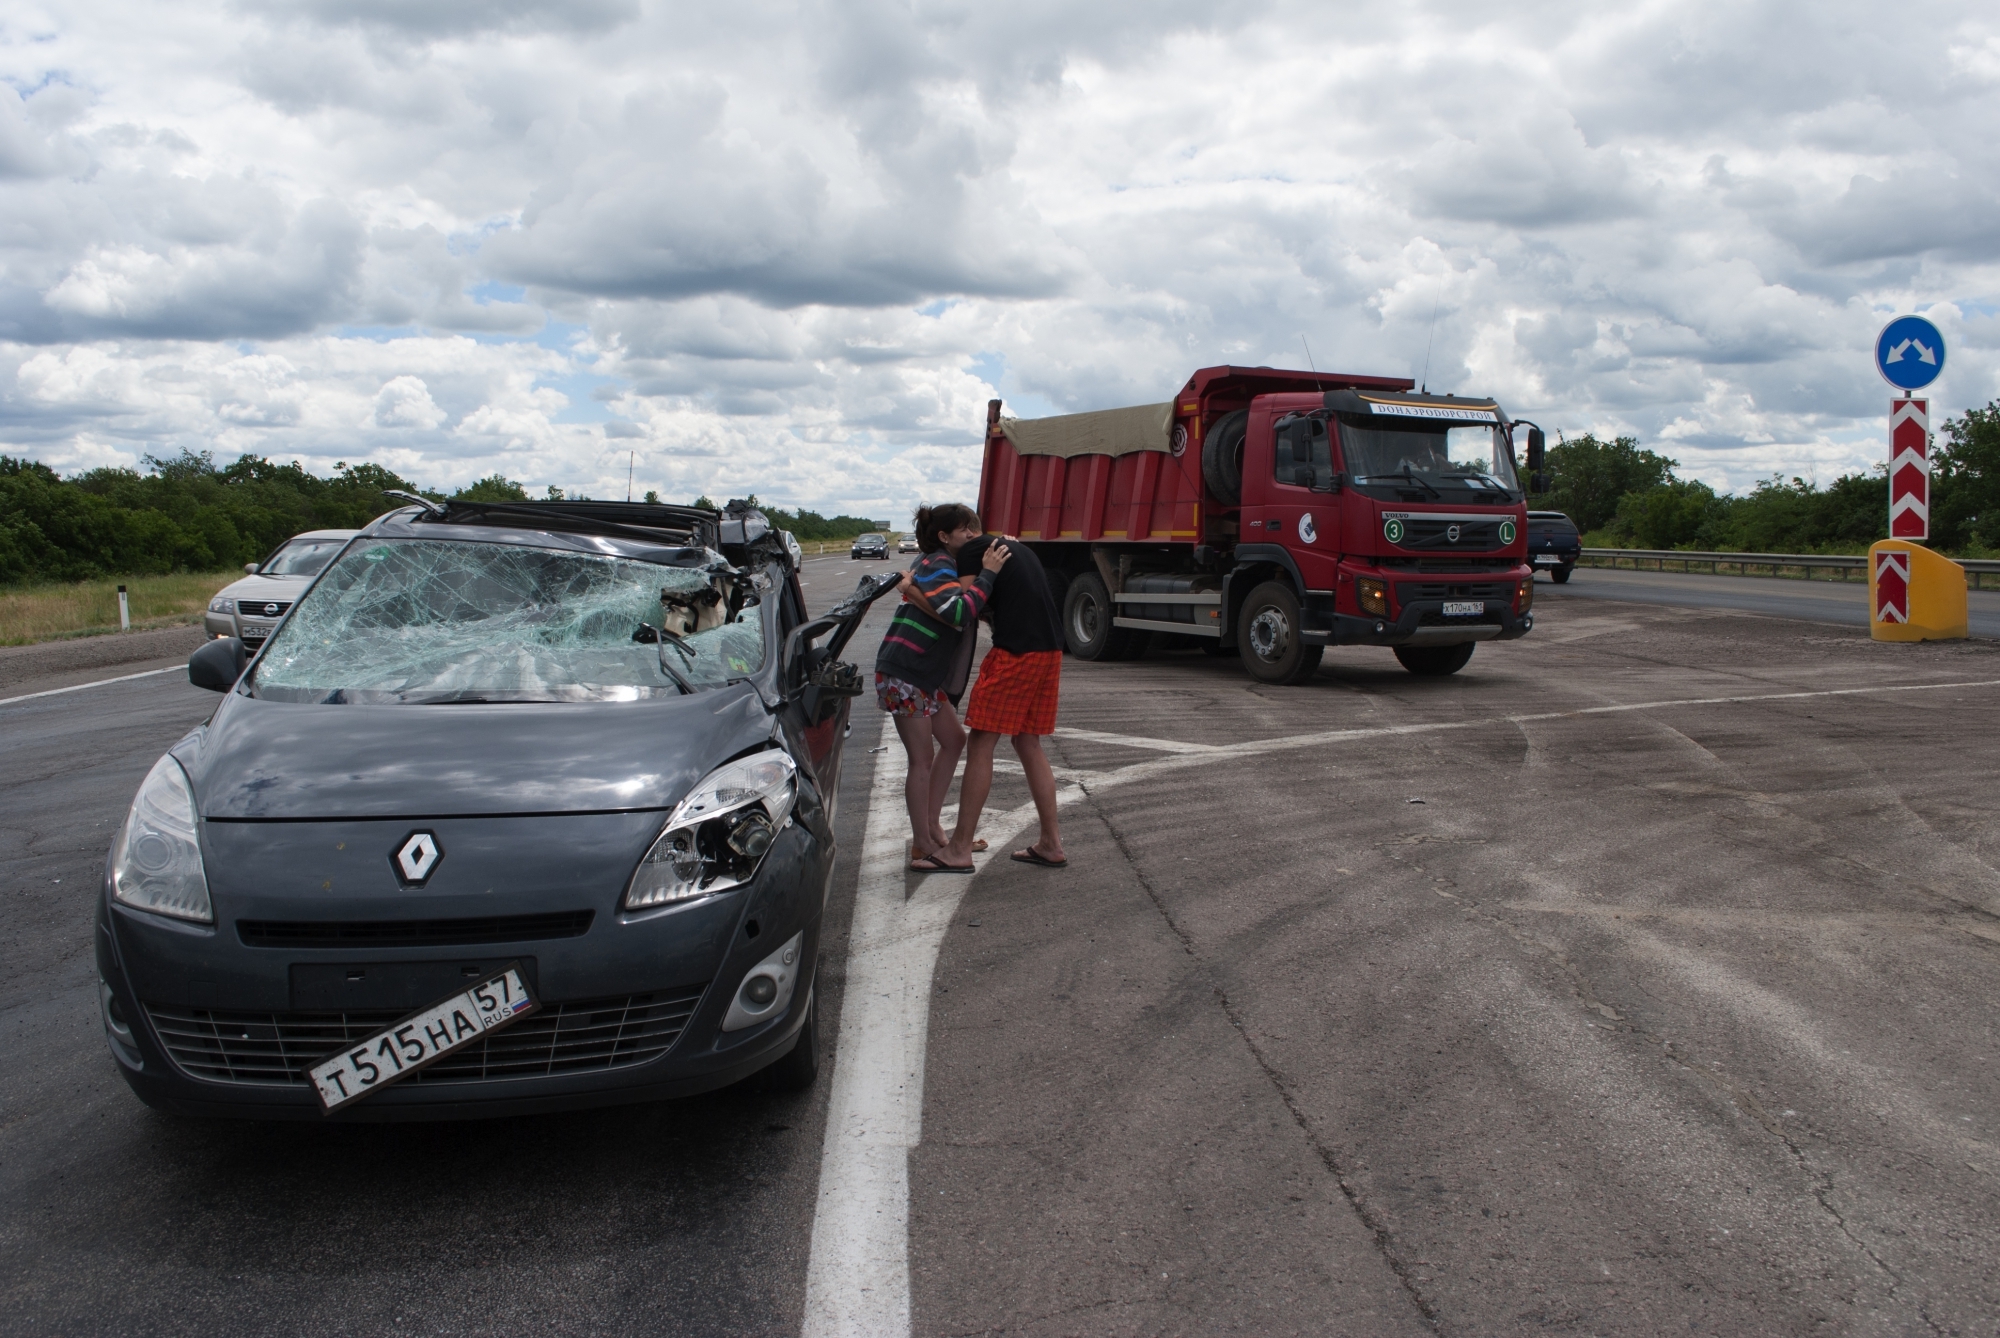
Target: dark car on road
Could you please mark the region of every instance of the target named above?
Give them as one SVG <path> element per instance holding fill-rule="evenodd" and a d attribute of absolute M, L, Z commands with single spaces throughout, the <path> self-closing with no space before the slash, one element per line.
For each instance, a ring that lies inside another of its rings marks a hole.
<path fill-rule="evenodd" d="M 103 1022 L 118 1069 L 147 1104 L 192 1115 L 398 1119 L 499 1114 L 661 1098 L 713 1089 L 767 1069 L 765 1082 L 802 1087 L 817 1073 L 816 962 L 835 851 L 833 817 L 847 711 L 863 680 L 836 656 L 884 582 L 874 579 L 818 620 L 804 607 L 796 542 L 745 505 L 725 513 L 644 503 L 448 503 L 401 508 L 368 525 L 322 572 L 254 658 L 233 637 L 210 642 L 190 660 L 190 680 L 223 693 L 214 714 L 161 756 L 141 786 L 107 860 L 95 934 Z"/>
<path fill-rule="evenodd" d="M 862 534 L 854 540 L 851 549 L 851 558 L 867 558 L 887 560 L 889 555 L 886 536 L 879 533 Z"/>
<path fill-rule="evenodd" d="M 1527 539 L 1528 561 L 1535 570 L 1545 572 L 1557 583 L 1566 583 L 1581 555 L 1581 541 L 1578 529 L 1565 513 L 1551 511 L 1528 511 Z"/>

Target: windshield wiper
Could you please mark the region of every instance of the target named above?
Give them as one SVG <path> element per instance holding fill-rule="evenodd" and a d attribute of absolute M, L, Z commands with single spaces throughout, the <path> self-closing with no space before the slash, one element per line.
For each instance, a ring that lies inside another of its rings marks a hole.
<path fill-rule="evenodd" d="M 1432 483 L 1416 474 L 1406 460 L 1398 474 L 1388 476 L 1404 479 L 1423 488 L 1434 498 L 1441 499 L 1443 495 L 1442 491 L 1436 488 Z"/>
<path fill-rule="evenodd" d="M 667 652 L 670 647 L 682 655 L 689 663 L 699 653 L 682 636 L 667 629 L 647 623 L 642 623 L 632 636 L 635 642 L 657 644 L 659 666 L 662 672 L 672 679 L 684 695 L 694 695 L 698 690 L 690 679 L 668 661 Z"/>

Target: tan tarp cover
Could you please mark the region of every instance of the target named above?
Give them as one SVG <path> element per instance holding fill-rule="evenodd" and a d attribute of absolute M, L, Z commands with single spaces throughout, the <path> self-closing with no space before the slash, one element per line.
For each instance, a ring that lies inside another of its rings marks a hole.
<path fill-rule="evenodd" d="M 1027 420 L 1002 417 L 997 426 L 1021 455 L 1057 456 L 1066 458 L 1089 454 L 1122 455 L 1142 451 L 1169 452 L 1174 406 L 1171 402 Z"/>

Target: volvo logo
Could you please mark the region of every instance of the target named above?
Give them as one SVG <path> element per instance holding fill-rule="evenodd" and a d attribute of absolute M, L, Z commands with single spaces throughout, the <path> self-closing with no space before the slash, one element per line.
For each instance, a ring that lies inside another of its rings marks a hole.
<path fill-rule="evenodd" d="M 1446 534 L 1448 542 L 1455 543 L 1459 541 L 1461 534 L 1461 525 L 1453 524 L 1447 527 Z"/>
<path fill-rule="evenodd" d="M 400 882 L 407 887 L 422 887 L 441 862 L 444 853 L 434 834 L 427 830 L 418 830 L 410 833 L 392 855 L 392 864 Z"/>

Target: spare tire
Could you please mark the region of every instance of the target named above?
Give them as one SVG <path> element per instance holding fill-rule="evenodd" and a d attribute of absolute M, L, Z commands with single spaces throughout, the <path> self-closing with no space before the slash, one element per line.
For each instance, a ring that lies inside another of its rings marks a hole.
<path fill-rule="evenodd" d="M 1204 481 L 1212 496 L 1226 506 L 1239 506 L 1241 499 L 1242 455 L 1247 426 L 1247 409 L 1239 409 L 1223 415 L 1210 426 L 1204 437 L 1201 462 Z"/>

